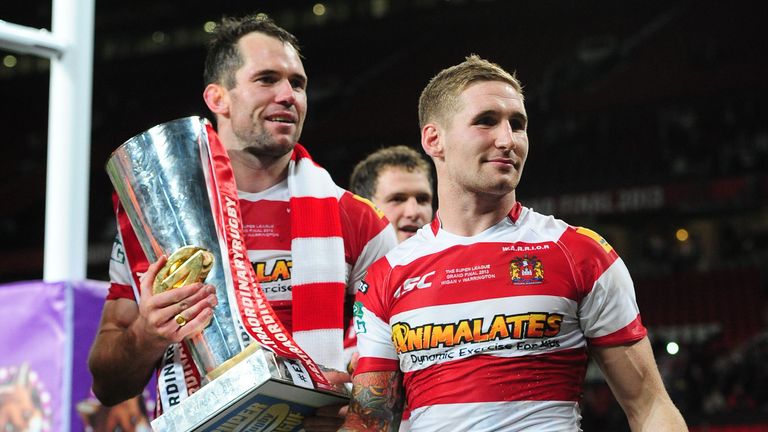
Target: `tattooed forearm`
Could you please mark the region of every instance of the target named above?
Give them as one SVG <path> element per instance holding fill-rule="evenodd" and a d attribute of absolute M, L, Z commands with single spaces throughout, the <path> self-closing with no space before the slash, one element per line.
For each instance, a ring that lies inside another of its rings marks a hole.
<path fill-rule="evenodd" d="M 373 372 L 361 374 L 355 378 L 349 410 L 344 426 L 340 431 L 397 431 L 401 420 L 404 402 L 404 393 L 402 383 L 402 372 Z"/>

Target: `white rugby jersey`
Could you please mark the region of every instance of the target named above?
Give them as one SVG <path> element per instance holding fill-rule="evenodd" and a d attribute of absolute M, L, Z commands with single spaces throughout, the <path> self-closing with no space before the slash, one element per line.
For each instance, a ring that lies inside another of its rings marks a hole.
<path fill-rule="evenodd" d="M 413 431 L 579 430 L 579 399 L 587 363 L 587 345 L 614 345 L 641 340 L 646 334 L 636 304 L 633 285 L 625 264 L 606 241 L 589 229 L 577 228 L 516 204 L 506 219 L 472 238 L 455 235 L 441 229 L 437 218 L 372 266 L 361 285 L 354 310 L 360 359 L 355 373 L 402 370 Z"/>

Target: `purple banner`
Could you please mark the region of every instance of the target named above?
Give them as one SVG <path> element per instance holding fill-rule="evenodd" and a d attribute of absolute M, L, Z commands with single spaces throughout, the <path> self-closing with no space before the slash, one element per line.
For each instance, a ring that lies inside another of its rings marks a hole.
<path fill-rule="evenodd" d="M 87 356 L 97 330 L 108 285 L 104 282 L 88 281 L 76 283 L 49 283 L 34 281 L 0 285 L 0 392 L 0 430 L 45 431 L 134 431 L 149 430 L 146 411 L 152 412 L 153 397 L 144 395 L 150 404 L 139 403 L 139 399 L 128 401 L 112 409 L 103 408 L 91 393 L 91 377 L 87 367 Z"/>
<path fill-rule="evenodd" d="M 63 430 L 60 412 L 64 403 L 62 391 L 65 387 L 65 368 L 67 344 L 65 322 L 67 312 L 66 283 L 46 284 L 38 281 L 0 286 L 0 314 L 2 325 L 0 336 L 0 424 L 4 424 L 6 430 L 22 427 L 26 430 L 56 431 Z"/>

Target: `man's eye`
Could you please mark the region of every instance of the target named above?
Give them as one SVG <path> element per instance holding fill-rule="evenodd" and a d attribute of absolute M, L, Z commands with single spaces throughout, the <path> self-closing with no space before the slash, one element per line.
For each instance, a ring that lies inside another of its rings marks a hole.
<path fill-rule="evenodd" d="M 305 81 L 301 80 L 293 80 L 292 79 L 291 84 L 294 89 L 303 90 L 306 88 L 306 84 Z"/>
<path fill-rule="evenodd" d="M 516 131 L 525 130 L 525 124 L 522 120 L 518 119 L 512 119 L 510 122 L 511 129 Z"/>
<path fill-rule="evenodd" d="M 494 118 L 485 116 L 485 117 L 478 118 L 476 122 L 474 122 L 478 125 L 488 126 L 492 126 L 496 124 L 496 120 Z"/>
<path fill-rule="evenodd" d="M 262 77 L 257 77 L 255 81 L 258 82 L 266 84 L 272 84 L 276 82 L 276 80 L 274 77 L 270 76 L 260 76 Z"/>

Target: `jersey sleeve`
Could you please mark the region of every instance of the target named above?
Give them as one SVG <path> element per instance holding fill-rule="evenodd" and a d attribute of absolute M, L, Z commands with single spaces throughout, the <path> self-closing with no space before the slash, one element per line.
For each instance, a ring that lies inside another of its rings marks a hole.
<path fill-rule="evenodd" d="M 575 276 L 577 282 L 583 291 L 579 307 L 579 323 L 590 345 L 609 346 L 633 342 L 646 337 L 647 331 L 641 321 L 635 295 L 634 286 L 627 267 L 612 247 L 599 234 L 585 228 L 568 228 L 564 234 L 562 239 L 572 254 L 574 260 Z"/>
<path fill-rule="evenodd" d="M 135 299 L 130 270 L 120 234 L 118 233 L 115 237 L 110 257 L 109 270 L 110 285 L 107 297 L 107 300 L 113 300 L 121 298 L 131 299 Z"/>
<path fill-rule="evenodd" d="M 139 296 L 137 289 L 139 285 L 139 277 L 148 267 L 148 263 L 126 213 L 118 201 L 117 196 L 114 192 L 112 197 L 117 227 L 117 234 L 114 241 L 109 264 L 110 287 L 107 296 L 107 301 L 122 298 L 138 301 Z"/>
<path fill-rule="evenodd" d="M 350 192 L 345 191 L 340 199 L 340 207 L 342 230 L 344 241 L 346 260 L 350 267 L 347 289 L 348 294 L 352 295 L 356 293 L 358 286 L 369 266 L 382 257 L 398 244 L 395 232 L 382 213 L 369 201 Z"/>
<path fill-rule="evenodd" d="M 398 355 L 392 342 L 391 329 L 389 323 L 389 302 L 391 290 L 388 286 L 390 270 L 389 262 L 384 258 L 375 263 L 369 270 L 359 287 L 353 312 L 355 329 L 357 334 L 357 346 L 360 356 L 355 374 L 369 372 L 394 371 L 399 369 Z"/>

